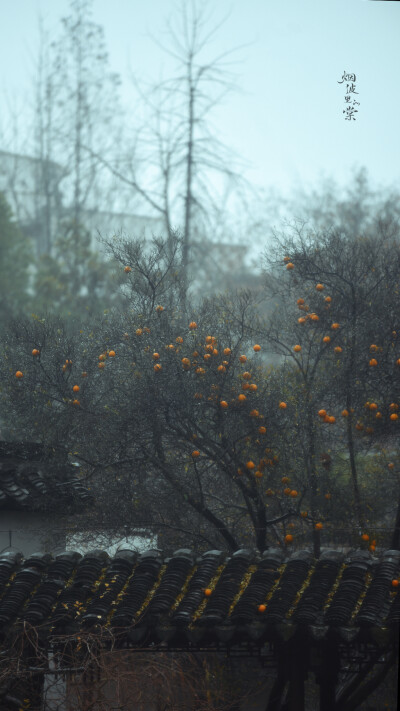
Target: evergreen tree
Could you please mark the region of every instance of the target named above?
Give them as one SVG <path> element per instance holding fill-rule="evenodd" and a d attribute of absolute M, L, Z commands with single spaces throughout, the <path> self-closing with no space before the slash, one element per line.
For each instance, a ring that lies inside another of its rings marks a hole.
<path fill-rule="evenodd" d="M 33 257 L 33 253 L 30 241 L 24 236 L 12 218 L 12 211 L 3 194 L 0 192 L 0 328 L 3 328 L 8 320 L 27 310 L 30 298 L 29 293 L 30 273 Z"/>
<path fill-rule="evenodd" d="M 119 302 L 118 289 L 118 282 L 115 278 L 113 263 L 92 248 L 90 233 L 81 226 L 77 226 L 73 221 L 64 224 L 61 236 L 56 240 L 52 255 L 46 254 L 40 258 L 34 278 L 34 310 L 41 316 L 50 311 L 55 315 L 75 318 L 82 322 L 86 321 L 92 316 L 99 315 Z"/>

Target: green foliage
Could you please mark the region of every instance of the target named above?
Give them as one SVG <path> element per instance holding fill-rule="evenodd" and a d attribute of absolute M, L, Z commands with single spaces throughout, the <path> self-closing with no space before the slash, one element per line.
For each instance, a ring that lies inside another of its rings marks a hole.
<path fill-rule="evenodd" d="M 12 212 L 3 194 L 0 192 L 0 327 L 4 327 L 8 320 L 27 310 L 29 299 L 30 268 L 32 264 L 33 252 L 30 241 L 26 239 L 12 218 Z"/>
<path fill-rule="evenodd" d="M 52 255 L 46 254 L 39 258 L 33 284 L 34 293 L 33 310 L 40 315 L 50 312 L 59 316 L 76 318 L 81 322 L 87 321 L 120 303 L 119 286 L 115 273 L 115 264 L 92 249 L 90 233 L 83 228 L 72 223 L 66 223 L 62 234 L 56 242 Z"/>

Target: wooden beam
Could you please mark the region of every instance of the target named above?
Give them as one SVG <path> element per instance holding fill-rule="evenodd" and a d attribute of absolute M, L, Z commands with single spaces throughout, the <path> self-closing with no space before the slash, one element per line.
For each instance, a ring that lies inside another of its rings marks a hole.
<path fill-rule="evenodd" d="M 320 688 L 320 711 L 335 711 L 336 707 L 335 696 L 338 679 L 338 675 L 340 668 L 340 656 L 336 644 L 326 641 L 322 646 L 322 665 L 318 681 Z"/>
<path fill-rule="evenodd" d="M 270 694 L 266 711 L 305 711 L 305 697 L 304 682 L 307 677 L 308 672 L 309 658 L 308 646 L 304 641 L 303 636 L 296 636 L 283 644 L 279 650 L 278 659 L 277 676 Z"/>
<path fill-rule="evenodd" d="M 308 674 L 308 666 L 309 660 L 308 647 L 302 638 L 296 636 L 291 642 L 288 652 L 289 680 L 289 691 L 287 707 L 288 711 L 305 711 L 305 697 L 304 682 Z"/>
<path fill-rule="evenodd" d="M 279 670 L 276 678 L 270 693 L 266 708 L 266 711 L 281 711 L 282 705 L 284 698 L 286 687 L 286 678 L 279 674 Z"/>
<path fill-rule="evenodd" d="M 277 647 L 277 675 L 269 695 L 266 708 L 266 711 L 281 711 L 285 696 L 288 677 L 286 664 L 287 658 L 286 650 L 287 648 L 287 644 L 281 643 Z"/>

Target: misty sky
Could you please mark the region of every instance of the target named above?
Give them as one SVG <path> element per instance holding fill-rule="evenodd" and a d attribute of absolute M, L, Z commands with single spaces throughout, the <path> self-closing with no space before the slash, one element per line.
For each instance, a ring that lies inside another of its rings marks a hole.
<path fill-rule="evenodd" d="M 241 45 L 247 45 L 237 52 L 235 70 L 241 92 L 229 97 L 216 113 L 215 122 L 222 136 L 247 162 L 246 176 L 252 181 L 265 188 L 273 187 L 284 193 L 296 186 L 316 185 L 322 175 L 333 176 L 341 184 L 347 183 L 353 167 L 366 166 L 373 185 L 400 184 L 400 83 L 398 79 L 400 64 L 400 3 L 357 0 L 218 0 L 213 3 L 214 22 L 229 15 L 211 47 L 209 55 Z M 149 33 L 160 38 L 166 17 L 177 4 L 171 0 L 94 0 L 94 20 L 104 27 L 111 68 L 122 76 L 123 98 L 130 105 L 130 70 L 146 78 L 159 78 L 163 66 L 164 77 L 168 72 L 168 61 L 150 39 Z M 59 18 L 68 13 L 69 0 L 0 0 L 0 84 L 2 92 L 2 117 L 7 103 L 21 108 L 28 89 L 38 42 L 38 15 L 40 10 L 47 28 L 55 33 Z M 356 121 L 346 121 L 342 112 L 344 108 L 345 84 L 338 84 L 344 71 L 356 73 L 359 106 Z"/>

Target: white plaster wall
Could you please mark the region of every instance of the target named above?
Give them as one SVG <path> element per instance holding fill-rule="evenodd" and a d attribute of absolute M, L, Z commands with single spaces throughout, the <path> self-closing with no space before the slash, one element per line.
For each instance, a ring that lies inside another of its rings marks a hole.
<path fill-rule="evenodd" d="M 11 549 L 21 551 L 25 557 L 38 552 L 51 552 L 56 553 L 65 550 L 65 532 L 62 526 L 50 521 L 49 516 L 45 514 L 41 513 L 18 511 L 0 511 L 0 554 Z"/>

